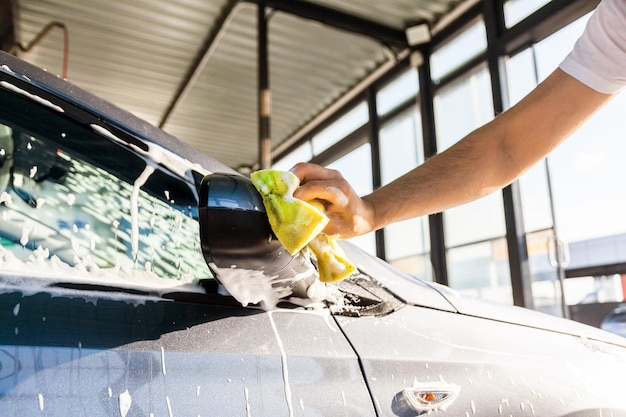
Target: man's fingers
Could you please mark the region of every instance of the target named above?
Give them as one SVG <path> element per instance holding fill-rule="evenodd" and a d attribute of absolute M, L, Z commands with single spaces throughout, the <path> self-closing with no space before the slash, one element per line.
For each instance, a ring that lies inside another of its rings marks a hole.
<path fill-rule="evenodd" d="M 300 180 L 300 185 L 294 193 L 294 197 L 307 201 L 317 200 L 321 200 L 329 203 L 337 208 L 343 208 L 347 206 L 349 201 L 349 197 L 350 187 L 339 171 L 328 169 L 318 165 L 309 163 L 297 163 L 291 170 Z"/>
<path fill-rule="evenodd" d="M 300 180 L 301 186 L 309 181 L 320 180 L 344 180 L 340 172 L 332 169 L 325 168 L 319 165 L 310 163 L 299 163 L 290 169 Z"/>
<path fill-rule="evenodd" d="M 290 170 L 300 179 L 300 186 L 294 191 L 294 197 L 306 201 L 321 201 L 324 205 L 330 221 L 324 230 L 324 233 L 342 238 L 352 237 L 370 230 L 370 225 L 363 220 L 363 214 L 358 212 L 364 208 L 361 201 L 350 185 L 344 178 L 339 171 L 325 168 L 318 165 L 307 163 L 299 163 Z"/>
<path fill-rule="evenodd" d="M 347 206 L 349 202 L 348 196 L 338 187 L 336 185 L 334 181 L 321 181 L 315 180 L 304 184 L 297 188 L 293 196 L 304 201 L 321 200 L 326 201 L 337 207 L 343 208 Z"/>

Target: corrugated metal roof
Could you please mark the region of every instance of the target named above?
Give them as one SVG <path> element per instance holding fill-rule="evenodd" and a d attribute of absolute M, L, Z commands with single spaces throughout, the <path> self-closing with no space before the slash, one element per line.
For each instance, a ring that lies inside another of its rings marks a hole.
<path fill-rule="evenodd" d="M 225 0 L 29 0 L 16 0 L 15 24 L 18 41 L 27 45 L 48 22 L 59 21 L 67 26 L 69 33 L 69 81 L 106 99 L 154 124 L 159 124 L 207 39 L 215 30 L 221 16 L 234 3 Z M 164 125 L 165 130 L 232 167 L 255 164 L 258 158 L 257 93 L 257 5 L 241 1 L 234 7 L 203 67 Z M 390 55 L 382 44 L 367 36 L 362 36 L 277 10 L 269 16 L 269 59 L 272 102 L 271 134 L 273 148 L 278 145 L 387 60 Z M 400 30 L 415 22 L 425 20 L 434 23 L 464 0 L 312 0 L 307 2 L 292 0 L 290 5 L 318 5 Z M 56 74 L 61 74 L 63 54 L 62 32 L 53 30 L 36 48 L 21 57 Z"/>

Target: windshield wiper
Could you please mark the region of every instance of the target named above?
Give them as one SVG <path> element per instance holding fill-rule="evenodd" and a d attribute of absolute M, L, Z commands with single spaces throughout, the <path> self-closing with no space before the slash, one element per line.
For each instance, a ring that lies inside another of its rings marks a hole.
<path fill-rule="evenodd" d="M 332 314 L 337 315 L 356 317 L 371 316 L 383 316 L 395 311 L 405 304 L 379 283 L 368 276 L 361 273 L 340 281 L 334 285 L 342 296 L 339 300 L 329 299 L 328 304 Z"/>

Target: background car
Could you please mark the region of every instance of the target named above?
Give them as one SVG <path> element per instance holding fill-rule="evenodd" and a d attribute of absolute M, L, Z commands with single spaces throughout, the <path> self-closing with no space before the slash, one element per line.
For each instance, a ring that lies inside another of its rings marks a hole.
<path fill-rule="evenodd" d="M 608 314 L 606 315 L 601 324 L 601 328 L 607 331 L 617 334 L 626 338 L 626 305 L 621 305 L 613 310 Z"/>
<path fill-rule="evenodd" d="M 323 288 L 323 297 L 313 297 L 297 288 L 296 271 L 315 271 L 300 258 L 243 256 L 254 267 L 225 263 L 223 236 L 201 235 L 216 228 L 202 212 L 215 203 L 257 223 L 261 207 L 243 204 L 255 194 L 211 202 L 208 178 L 226 175 L 244 184 L 247 179 L 154 127 L 56 77 L 5 54 L 0 54 L 0 330 L 0 408 L 2 416 L 176 416 L 412 416 L 437 411 L 442 415 L 587 416 L 626 416 L 626 339 L 595 328 L 524 309 L 488 303 L 462 297 L 445 287 L 420 281 L 344 242 L 341 246 L 360 271 L 351 278 Z M 255 284 L 269 277 L 291 277 L 275 309 L 264 310 L 254 299 Z M 242 290 L 251 291 L 250 303 L 242 302 Z M 239 233 L 242 248 L 250 235 Z M 234 298 L 234 284 L 243 283 Z M 277 258 L 287 265 L 276 268 Z"/>

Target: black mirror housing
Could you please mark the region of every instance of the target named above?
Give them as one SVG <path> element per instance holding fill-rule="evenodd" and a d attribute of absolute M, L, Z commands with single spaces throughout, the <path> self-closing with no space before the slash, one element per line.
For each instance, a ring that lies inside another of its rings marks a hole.
<path fill-rule="evenodd" d="M 285 270 L 294 258 L 282 245 L 273 233 L 267 217 L 262 198 L 250 180 L 242 175 L 215 173 L 206 176 L 202 179 L 199 192 L 199 215 L 201 246 L 205 261 L 219 280 L 219 271 L 228 268 L 261 271 L 268 276 L 278 274 L 282 275 L 290 273 L 297 274 L 302 267 L 302 262 L 296 262 Z"/>

